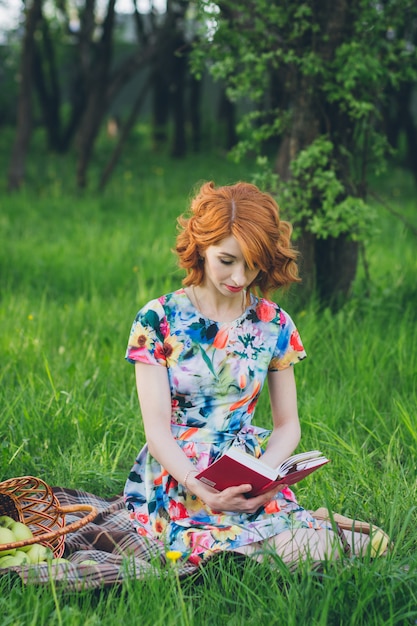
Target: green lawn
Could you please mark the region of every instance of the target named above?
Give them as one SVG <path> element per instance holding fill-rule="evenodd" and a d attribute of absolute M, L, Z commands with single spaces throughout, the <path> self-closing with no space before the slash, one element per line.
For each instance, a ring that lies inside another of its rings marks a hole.
<path fill-rule="evenodd" d="M 302 448 L 320 447 L 333 463 L 296 487 L 298 498 L 307 509 L 327 505 L 337 511 L 383 525 L 395 542 L 390 558 L 328 564 L 321 575 L 303 566 L 294 576 L 277 561 L 273 567 L 250 562 L 244 566 L 226 558 L 208 566 L 198 581 L 185 580 L 179 593 L 174 573 L 165 579 L 128 583 L 118 590 L 54 595 L 53 588 L 23 588 L 1 578 L 0 610 L 2 625 L 51 624 L 113 625 L 118 623 L 211 625 L 306 624 L 417 624 L 416 407 L 417 354 L 416 306 L 417 302 L 415 238 L 405 224 L 379 205 L 378 233 L 367 247 L 370 282 L 361 264 L 351 298 L 337 314 L 319 308 L 315 302 L 301 308 L 294 290 L 281 299 L 296 321 L 309 356 L 296 369 L 300 414 L 303 431 Z M 0 200 L 0 358 L 0 467 L 2 479 L 29 474 L 43 477 L 48 483 L 81 488 L 108 496 L 119 492 L 144 437 L 131 367 L 123 359 L 130 326 L 137 309 L 149 299 L 180 285 L 181 277 L 171 250 L 175 240 L 176 216 L 186 208 L 194 185 L 204 179 L 227 184 L 247 177 L 251 164 L 236 166 L 220 155 L 192 156 L 180 162 L 138 153 L 126 160 L 104 195 L 73 193 L 59 162 L 32 162 L 28 188 L 10 197 L 3 191 Z M 376 186 L 388 205 L 415 222 L 415 184 L 399 171 Z M 264 394 L 258 409 L 258 424 L 269 425 L 268 401 Z M 37 183 L 41 170 L 47 172 L 47 184 Z"/>

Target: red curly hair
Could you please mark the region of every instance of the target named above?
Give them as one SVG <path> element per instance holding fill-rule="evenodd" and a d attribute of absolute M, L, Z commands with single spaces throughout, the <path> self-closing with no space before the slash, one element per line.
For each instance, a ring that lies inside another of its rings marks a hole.
<path fill-rule="evenodd" d="M 210 246 L 219 244 L 221 240 L 231 235 L 235 237 L 239 244 L 246 262 L 251 269 L 259 268 L 259 273 L 249 288 L 258 288 L 263 296 L 267 296 L 270 291 L 300 281 L 296 261 L 298 254 L 292 247 L 290 241 L 293 226 L 279 218 L 279 208 L 272 196 L 259 190 L 255 185 L 243 182 L 228 186 L 215 187 L 213 181 L 203 184 L 192 201 L 189 215 L 183 215 L 178 218 L 179 233 L 177 237 L 175 250 L 179 258 L 179 265 L 186 270 L 187 275 L 183 281 L 184 286 L 200 285 L 204 278 L 204 261 L 200 255 Z"/>

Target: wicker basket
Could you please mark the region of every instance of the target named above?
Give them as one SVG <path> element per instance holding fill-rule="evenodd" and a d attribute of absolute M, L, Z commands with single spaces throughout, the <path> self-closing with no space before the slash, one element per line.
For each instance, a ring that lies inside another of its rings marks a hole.
<path fill-rule="evenodd" d="M 1 545 L 2 550 L 19 548 L 36 543 L 40 543 L 52 550 L 55 558 L 61 557 L 64 551 L 65 543 L 64 535 L 77 530 L 93 520 L 97 516 L 98 512 L 92 505 L 61 506 L 51 487 L 39 478 L 24 476 L 10 479 L 0 483 L 0 515 L 6 515 L 17 521 L 25 523 L 32 530 L 33 538 L 27 540 Z M 85 517 L 65 526 L 65 513 L 90 512 Z"/>

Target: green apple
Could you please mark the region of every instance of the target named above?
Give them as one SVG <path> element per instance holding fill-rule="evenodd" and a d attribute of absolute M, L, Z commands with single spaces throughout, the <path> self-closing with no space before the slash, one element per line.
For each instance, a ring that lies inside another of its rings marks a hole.
<path fill-rule="evenodd" d="M 17 549 L 16 552 L 15 557 L 18 557 L 22 562 L 22 564 L 29 564 L 30 562 L 27 553 L 22 549 Z"/>
<path fill-rule="evenodd" d="M 1 550 L 1 544 L 14 543 L 16 541 L 15 537 L 13 533 L 10 529 L 4 527 L 0 527 L 0 557 L 8 555 L 15 555 L 16 549 L 11 549 Z"/>
<path fill-rule="evenodd" d="M 30 563 L 35 564 L 46 561 L 51 553 L 51 550 L 43 545 L 38 543 L 35 543 L 30 546 L 26 553 L 29 559 Z"/>
<path fill-rule="evenodd" d="M 11 527 L 15 522 L 16 521 L 12 518 L 6 515 L 2 515 L 4 516 L 0 516 L 0 526 L 7 528 L 11 528 Z"/>
<path fill-rule="evenodd" d="M 33 534 L 31 530 L 28 526 L 23 523 L 14 521 L 10 529 L 14 535 L 16 541 L 24 541 L 33 538 Z"/>
<path fill-rule="evenodd" d="M 14 556 L 10 555 L 9 555 L 0 559 L 0 569 L 5 568 L 17 566 L 19 565 L 19 560 L 16 560 Z"/>
<path fill-rule="evenodd" d="M 70 561 L 64 558 L 60 557 L 61 558 L 52 558 L 52 559 L 48 561 L 48 564 L 55 573 L 61 572 L 63 571 L 68 572 L 69 567 L 71 563 L 70 562 Z"/>
<path fill-rule="evenodd" d="M 81 560 L 80 565 L 97 565 L 98 563 L 97 561 L 90 559 L 86 559 L 82 561 Z"/>
<path fill-rule="evenodd" d="M 22 551 L 16 551 L 15 555 L 10 555 L 0 558 L 0 568 L 11 567 L 16 566 L 20 566 L 28 562 L 26 553 Z"/>

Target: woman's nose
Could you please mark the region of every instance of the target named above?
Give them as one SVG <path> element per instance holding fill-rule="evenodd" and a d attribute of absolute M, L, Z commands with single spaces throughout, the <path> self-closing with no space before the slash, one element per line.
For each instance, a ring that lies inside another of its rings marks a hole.
<path fill-rule="evenodd" d="M 235 266 L 232 275 L 232 279 L 237 286 L 242 286 L 244 285 L 246 276 L 245 275 L 245 268 L 242 264 L 242 266 Z"/>

